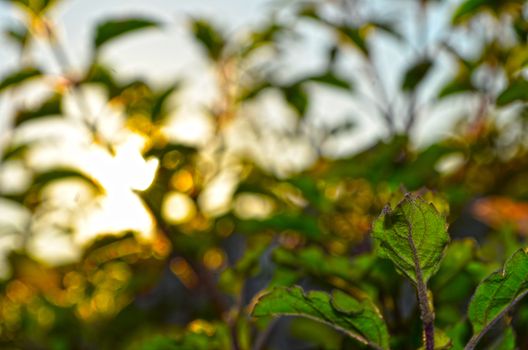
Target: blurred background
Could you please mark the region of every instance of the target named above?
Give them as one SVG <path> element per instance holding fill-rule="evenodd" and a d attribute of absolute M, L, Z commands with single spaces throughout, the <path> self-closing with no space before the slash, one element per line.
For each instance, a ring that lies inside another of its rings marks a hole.
<path fill-rule="evenodd" d="M 38 0 L 1 0 L 0 5 L 0 191 L 0 345 L 7 349 L 81 349 L 138 348 L 181 349 L 348 348 L 340 342 L 328 342 L 330 329 L 317 327 L 312 340 L 295 341 L 301 329 L 312 329 L 314 325 L 286 323 L 273 335 L 246 313 L 255 294 L 269 286 L 299 283 L 319 288 L 358 283 L 357 276 L 332 268 L 335 258 L 347 265 L 352 257 L 370 253 L 370 224 L 386 203 L 395 203 L 406 191 L 420 191 L 449 219 L 451 237 L 477 239 L 492 268 L 523 243 L 528 230 L 528 147 L 527 118 L 528 7 L 523 0 L 481 1 L 441 0 L 337 0 L 315 1 L 275 0 L 128 1 Z M 445 312 L 438 320 L 447 324 L 459 316 Z M 464 295 L 444 302 L 461 306 Z M 391 304 L 396 304 L 409 293 L 403 289 Z"/>

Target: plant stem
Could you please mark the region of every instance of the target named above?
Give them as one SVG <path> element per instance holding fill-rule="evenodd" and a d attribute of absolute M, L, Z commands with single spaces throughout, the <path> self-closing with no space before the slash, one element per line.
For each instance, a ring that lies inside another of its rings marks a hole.
<path fill-rule="evenodd" d="M 409 222 L 409 232 L 408 241 L 412 251 L 412 256 L 415 267 L 416 283 L 419 304 L 421 313 L 420 317 L 422 321 L 425 346 L 425 350 L 434 350 L 434 313 L 431 307 L 428 299 L 426 283 L 424 282 L 417 251 L 412 238 L 412 226 Z"/>

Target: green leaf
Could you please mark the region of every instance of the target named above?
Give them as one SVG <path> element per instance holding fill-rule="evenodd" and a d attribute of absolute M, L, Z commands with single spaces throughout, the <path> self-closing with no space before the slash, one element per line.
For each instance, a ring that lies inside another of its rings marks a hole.
<path fill-rule="evenodd" d="M 431 289 L 434 291 L 440 291 L 444 288 L 449 288 L 451 281 L 462 273 L 462 272 L 475 257 L 476 255 L 476 250 L 477 246 L 475 241 L 471 239 L 465 239 L 463 240 L 458 240 L 451 243 L 448 247 L 439 269 L 435 276 L 431 281 Z"/>
<path fill-rule="evenodd" d="M 450 338 L 447 333 L 439 329 L 435 329 L 434 350 L 447 350 L 452 348 L 453 344 L 452 340 Z M 423 346 L 418 349 L 421 350 L 425 350 L 425 346 Z"/>
<path fill-rule="evenodd" d="M 489 347 L 495 350 L 513 350 L 517 349 L 516 344 L 515 334 L 512 327 L 510 326 L 506 327 L 502 333 L 495 342 L 494 341 L 492 345 L 493 346 Z"/>
<path fill-rule="evenodd" d="M 37 119 L 50 116 L 51 115 L 60 115 L 62 112 L 61 106 L 62 96 L 58 94 L 55 94 L 36 108 L 31 110 L 24 110 L 18 112 L 15 118 L 15 126 L 18 126 L 26 122 Z"/>
<path fill-rule="evenodd" d="M 197 19 L 192 22 L 192 31 L 196 39 L 206 48 L 209 58 L 215 61 L 219 59 L 226 44 L 225 39 L 221 33 L 208 22 L 202 19 Z"/>
<path fill-rule="evenodd" d="M 380 256 L 390 259 L 395 265 L 398 271 L 405 275 L 417 286 L 421 278 L 425 284 L 438 269 L 449 239 L 446 221 L 437 211 L 432 204 L 427 203 L 421 198 L 407 194 L 394 210 L 387 206 L 373 225 L 373 236 Z"/>
<path fill-rule="evenodd" d="M 498 106 L 504 106 L 508 104 L 513 102 L 518 101 L 528 102 L 528 81 L 524 79 L 520 79 L 511 83 L 497 98 L 496 102 Z"/>
<path fill-rule="evenodd" d="M 100 184 L 94 179 L 80 171 L 75 169 L 69 168 L 55 168 L 40 173 L 36 175 L 33 181 L 33 189 L 38 188 L 42 188 L 50 183 L 55 181 L 67 179 L 74 178 L 80 179 L 91 185 L 94 190 L 98 193 L 102 193 L 104 191 Z"/>
<path fill-rule="evenodd" d="M 179 348 L 177 345 L 175 340 L 171 338 L 164 336 L 162 336 L 158 335 L 141 343 L 141 348 L 145 350 L 178 350 Z"/>
<path fill-rule="evenodd" d="M 349 82 L 339 77 L 332 72 L 328 71 L 320 75 L 312 76 L 314 77 L 310 77 L 306 80 L 310 81 L 324 84 L 328 85 L 332 87 L 348 90 L 352 90 L 352 84 Z"/>
<path fill-rule="evenodd" d="M 309 101 L 309 97 L 307 93 L 301 84 L 295 84 L 283 87 L 282 90 L 284 97 L 288 104 L 293 107 L 300 117 L 304 117 L 306 112 L 308 108 Z"/>
<path fill-rule="evenodd" d="M 29 41 L 30 35 L 29 30 L 28 32 L 27 28 L 21 26 L 17 26 L 7 30 L 5 33 L 6 37 L 10 40 L 18 45 L 22 50 L 26 48 Z"/>
<path fill-rule="evenodd" d="M 239 224 L 240 228 L 243 232 L 254 232 L 268 229 L 281 230 L 293 230 L 297 231 L 309 239 L 318 240 L 322 234 L 318 219 L 312 216 L 289 212 L 282 213 L 279 213 L 267 218 L 260 220 L 255 219 L 241 220 Z"/>
<path fill-rule="evenodd" d="M 40 14 L 41 13 L 49 10 L 54 4 L 58 2 L 57 0 L 0 0 L 6 2 L 11 3 L 15 5 L 21 6 L 23 8 L 27 9 L 36 14 Z"/>
<path fill-rule="evenodd" d="M 479 9 L 489 4 L 491 0 L 467 0 L 461 3 L 454 13 L 452 20 L 453 23 L 458 23 L 468 19 L 472 16 L 477 14 Z"/>
<path fill-rule="evenodd" d="M 163 109 L 165 104 L 168 99 L 176 90 L 179 86 L 179 84 L 175 83 L 159 93 L 154 97 L 154 102 L 152 107 L 151 118 L 152 122 L 157 122 L 161 120 L 164 116 Z"/>
<path fill-rule="evenodd" d="M 370 21 L 367 25 L 367 27 L 371 27 L 375 29 L 377 29 L 384 32 L 388 34 L 399 41 L 402 42 L 405 40 L 404 36 L 395 28 L 394 23 L 390 22 L 375 21 L 374 19 L 374 21 Z"/>
<path fill-rule="evenodd" d="M 4 90 L 12 87 L 15 85 L 20 84 L 27 81 L 31 79 L 43 75 L 39 69 L 31 67 L 27 67 L 12 73 L 5 77 L 0 83 L 0 92 Z"/>
<path fill-rule="evenodd" d="M 281 287 L 272 290 L 258 299 L 251 315 L 258 317 L 286 315 L 305 317 L 327 324 L 353 338 L 376 349 L 389 349 L 389 337 L 385 323 L 375 305 L 367 298 L 357 299 L 340 291 L 334 291 L 332 295 L 319 291 L 312 291 L 305 294 L 300 287 L 285 288 Z"/>
<path fill-rule="evenodd" d="M 108 42 L 121 36 L 138 30 L 153 27 L 159 27 L 159 23 L 150 19 L 136 18 L 127 18 L 125 19 L 114 19 L 98 24 L 96 31 L 94 43 L 95 50 L 97 50 Z"/>
<path fill-rule="evenodd" d="M 487 11 L 493 13 L 498 19 L 502 12 L 516 12 L 521 16 L 523 5 L 525 5 L 525 0 L 499 0 L 501 1 L 493 0 L 467 0 L 462 2 L 456 10 L 452 18 L 452 23 L 457 24 L 465 22 L 472 19 L 475 16 L 479 14 L 483 11 Z"/>
<path fill-rule="evenodd" d="M 504 264 L 504 268 L 491 274 L 480 283 L 475 292 L 471 300 L 468 310 L 468 316 L 473 328 L 474 335 L 468 344 L 472 344 L 476 345 L 482 336 L 517 303 L 528 293 L 528 250 L 524 249 L 520 249 Z"/>
<path fill-rule="evenodd" d="M 21 144 L 14 144 L 16 145 L 11 144 L 3 150 L 3 152 L 0 157 L 1 162 L 2 161 L 6 161 L 12 159 L 17 159 L 23 157 L 30 148 L 31 147 L 31 143 L 23 143 Z"/>
<path fill-rule="evenodd" d="M 356 257 L 352 260 L 343 256 L 335 256 L 323 253 L 323 250 L 315 246 L 311 246 L 297 251 L 291 251 L 284 248 L 278 248 L 273 251 L 273 260 L 278 264 L 294 268 L 302 271 L 306 274 L 312 275 L 320 278 L 333 277 L 338 277 L 349 282 L 358 282 L 367 274 L 376 260 L 374 256 L 368 255 Z"/>
<path fill-rule="evenodd" d="M 106 88 L 109 94 L 109 98 L 113 98 L 121 94 L 124 88 L 117 82 L 111 69 L 98 63 L 91 64 L 91 66 L 83 80 L 83 82 L 88 83 L 95 83 L 100 84 Z"/>
<path fill-rule="evenodd" d="M 368 57 L 369 53 L 368 47 L 363 35 L 360 29 L 348 26 L 343 26 L 338 28 L 339 33 L 345 42 L 349 42 L 359 50 L 363 54 Z"/>
<path fill-rule="evenodd" d="M 411 66 L 406 72 L 403 79 L 402 86 L 403 91 L 411 91 L 415 90 L 417 86 L 421 83 L 428 73 L 433 63 L 430 59 L 423 59 Z"/>

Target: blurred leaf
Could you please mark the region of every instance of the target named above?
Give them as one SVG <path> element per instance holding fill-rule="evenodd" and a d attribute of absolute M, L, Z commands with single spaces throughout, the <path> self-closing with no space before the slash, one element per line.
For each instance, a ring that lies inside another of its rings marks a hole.
<path fill-rule="evenodd" d="M 123 89 L 114 77 L 113 70 L 101 64 L 97 63 L 93 63 L 88 72 L 86 76 L 83 80 L 83 82 L 88 83 L 97 83 L 103 85 L 108 91 L 110 99 L 120 95 Z"/>
<path fill-rule="evenodd" d="M 25 49 L 29 41 L 30 35 L 29 31 L 24 27 L 20 26 L 10 29 L 8 29 L 5 33 L 8 39 L 9 39 L 18 45 L 19 45 L 22 50 Z"/>
<path fill-rule="evenodd" d="M 434 349 L 435 350 L 447 350 L 452 348 L 452 341 L 448 335 L 443 331 L 439 329 L 435 328 Z M 421 350 L 425 350 L 425 346 L 423 346 L 418 349 Z"/>
<path fill-rule="evenodd" d="M 294 85 L 285 86 L 281 89 L 283 93 L 285 99 L 289 105 L 293 107 L 300 117 L 304 117 L 307 111 L 309 102 L 309 97 L 307 93 L 301 84 L 292 84 Z"/>
<path fill-rule="evenodd" d="M 320 83 L 328 85 L 332 87 L 339 88 L 347 90 L 352 90 L 352 84 L 336 75 L 330 71 L 325 72 L 325 73 L 307 78 L 306 80 L 309 81 Z"/>
<path fill-rule="evenodd" d="M 195 39 L 199 41 L 205 48 L 210 59 L 216 61 L 219 59 L 226 44 L 226 41 L 222 34 L 207 21 L 202 19 L 197 19 L 192 22 L 192 29 Z"/>
<path fill-rule="evenodd" d="M 330 168 L 326 174 L 330 179 L 340 179 L 344 177 L 362 177 L 374 184 L 390 179 L 401 163 L 407 151 L 408 141 L 407 136 L 401 135 L 397 135 L 386 143 L 381 141 L 366 150 L 357 154 L 352 157 L 333 161 L 329 164 Z"/>
<path fill-rule="evenodd" d="M 39 69 L 31 67 L 27 67 L 17 71 L 11 73 L 3 79 L 0 83 L 0 92 L 6 89 L 22 83 L 34 78 L 43 75 Z"/>
<path fill-rule="evenodd" d="M 451 23 L 458 24 L 469 20 L 484 10 L 488 10 L 498 16 L 501 12 L 513 10 L 519 14 L 522 10 L 524 3 L 525 5 L 525 0 L 499 0 L 501 1 L 493 0 L 466 0 L 461 3 L 455 11 Z"/>
<path fill-rule="evenodd" d="M 525 79 L 519 79 L 514 81 L 503 91 L 500 94 L 497 98 L 496 102 L 498 106 L 504 106 L 510 103 L 517 101 L 528 102 L 528 81 Z"/>
<path fill-rule="evenodd" d="M 180 347 L 179 347 L 174 339 L 164 336 L 157 336 L 141 343 L 141 349 L 148 350 L 178 350 L 182 348 Z"/>
<path fill-rule="evenodd" d="M 319 20 L 321 19 L 317 11 L 317 7 L 313 4 L 309 3 L 306 3 L 301 9 L 298 13 L 299 18 L 300 17 L 304 17 L 312 19 Z"/>
<path fill-rule="evenodd" d="M 504 328 L 504 330 L 498 338 L 498 339 L 489 347 L 495 350 L 513 350 L 517 349 L 515 335 L 513 328 L 510 326 Z"/>
<path fill-rule="evenodd" d="M 310 318 L 329 325 L 362 343 L 377 349 L 389 349 L 388 332 L 385 323 L 375 305 L 369 299 L 356 299 L 338 290 L 333 291 L 332 295 L 318 291 L 312 291 L 305 294 L 300 287 L 284 288 L 278 287 L 258 298 L 251 314 L 256 317 L 290 315 Z"/>
<path fill-rule="evenodd" d="M 250 232 L 261 231 L 266 229 L 283 230 L 292 230 L 297 231 L 308 238 L 315 240 L 319 239 L 321 236 L 321 230 L 317 218 L 310 216 L 297 213 L 287 212 L 276 214 L 268 218 L 261 220 L 251 219 L 253 220 L 240 220 L 240 229 L 244 232 Z"/>
<path fill-rule="evenodd" d="M 451 282 L 454 278 L 462 273 L 462 272 L 475 257 L 477 252 L 476 242 L 471 239 L 465 239 L 463 240 L 457 240 L 452 242 L 448 247 L 446 251 L 437 273 L 435 275 L 431 280 L 431 289 L 435 292 L 440 293 L 445 288 L 451 288 Z"/>
<path fill-rule="evenodd" d="M 246 57 L 253 52 L 259 48 L 274 44 L 276 39 L 277 35 L 285 30 L 285 27 L 276 23 L 271 23 L 271 24 L 261 29 L 251 33 L 249 43 L 246 47 L 244 47 L 240 53 L 240 57 Z"/>
<path fill-rule="evenodd" d="M 293 337 L 309 344 L 313 346 L 314 349 L 329 350 L 341 350 L 342 337 L 340 333 L 327 325 L 308 318 L 294 318 L 290 325 L 290 330 Z"/>
<path fill-rule="evenodd" d="M 245 281 L 254 276 L 260 269 L 259 261 L 261 257 L 268 248 L 269 244 L 269 240 L 268 239 L 257 242 L 259 244 L 253 244 L 245 249 L 242 257 L 231 267 L 226 269 L 221 273 L 219 281 L 219 287 L 225 291 L 233 294 L 234 295 L 240 295 Z"/>
<path fill-rule="evenodd" d="M 441 88 L 437 98 L 443 98 L 457 94 L 471 92 L 475 91 L 475 88 L 471 82 L 468 76 L 459 76 L 449 82 Z"/>
<path fill-rule="evenodd" d="M 16 115 L 15 120 L 15 125 L 16 127 L 26 122 L 41 118 L 46 117 L 53 115 L 58 115 L 62 114 L 61 104 L 62 96 L 58 94 L 54 94 L 35 109 L 19 111 Z"/>
<path fill-rule="evenodd" d="M 517 303 L 528 293 L 528 251 L 524 249 L 519 249 L 511 258 L 506 261 L 502 270 L 494 272 L 482 281 L 477 288 L 472 298 L 468 308 L 468 317 L 473 327 L 473 336 L 470 343 L 477 344 L 481 337 Z"/>
<path fill-rule="evenodd" d="M 414 64 L 408 68 L 404 76 L 402 84 L 402 89 L 405 91 L 411 91 L 415 90 L 418 85 L 422 82 L 432 67 L 433 63 L 430 59 L 424 59 Z"/>
<path fill-rule="evenodd" d="M 394 38 L 400 41 L 402 41 L 405 39 L 403 35 L 397 31 L 394 27 L 394 23 L 389 22 L 385 22 L 373 20 L 368 22 L 367 27 L 371 27 L 375 29 L 378 29 L 388 34 Z"/>
<path fill-rule="evenodd" d="M 169 97 L 176 91 L 180 84 L 175 83 L 159 93 L 154 97 L 154 103 L 152 107 L 151 118 L 152 122 L 157 122 L 163 119 L 164 116 L 163 109 L 164 106 Z"/>
<path fill-rule="evenodd" d="M 354 46 L 362 53 L 367 57 L 369 56 L 369 51 L 364 37 L 360 29 L 349 26 L 342 26 L 337 28 L 339 33 L 341 34 L 342 40 L 351 44 Z"/>
<path fill-rule="evenodd" d="M 33 184 L 33 190 L 40 189 L 49 184 L 56 181 L 73 178 L 79 179 L 84 181 L 88 184 L 98 193 L 104 192 L 104 190 L 98 182 L 94 179 L 80 171 L 76 169 L 68 168 L 56 168 L 48 170 L 39 173 L 34 177 Z"/>
<path fill-rule="evenodd" d="M 275 249 L 273 253 L 273 260 L 278 264 L 300 270 L 304 273 L 321 278 L 338 277 L 350 282 L 357 282 L 362 280 L 376 261 L 375 257 L 370 255 L 361 256 L 357 256 L 352 259 L 342 256 L 334 256 L 324 253 L 320 247 L 312 246 L 295 251 L 292 251 L 282 248 Z"/>
<path fill-rule="evenodd" d="M 257 97 L 258 95 L 266 89 L 273 86 L 270 82 L 264 81 L 265 82 L 261 82 L 254 85 L 249 88 L 243 89 L 238 97 L 240 101 L 245 101 L 250 100 Z"/>
<path fill-rule="evenodd" d="M 426 202 L 420 197 L 414 198 L 408 193 L 393 211 L 389 206 L 385 208 L 380 216 L 373 224 L 373 237 L 376 243 L 378 254 L 382 257 L 390 259 L 401 273 L 408 277 L 415 285 L 419 284 L 421 278 L 425 284 L 438 269 L 449 239 L 446 221 L 436 210 L 432 205 Z"/>
<path fill-rule="evenodd" d="M 112 40 L 129 33 L 142 29 L 154 27 L 159 27 L 159 23 L 150 19 L 138 18 L 127 18 L 123 19 L 113 19 L 98 24 L 95 35 L 94 43 L 94 47 L 96 51 L 105 44 Z"/>
<path fill-rule="evenodd" d="M 29 10 L 36 14 L 40 14 L 45 11 L 49 10 L 54 4 L 58 2 L 57 0 L 0 0 L 1 1 L 11 3 L 15 5 L 21 6 L 21 7 Z"/>
<path fill-rule="evenodd" d="M 452 23 L 456 23 L 460 22 L 477 14 L 479 9 L 487 5 L 494 0 L 465 0 L 459 5 L 454 14 L 452 18 Z"/>
<path fill-rule="evenodd" d="M 470 329 L 469 325 L 467 320 L 459 320 L 454 324 L 450 327 L 446 329 L 446 333 L 450 338 L 452 340 L 453 350 L 463 349 L 466 342 L 469 337 Z"/>
<path fill-rule="evenodd" d="M 0 158 L 1 161 L 4 161 L 12 159 L 16 159 L 21 157 L 30 149 L 31 145 L 31 143 L 24 143 L 22 144 L 13 145 L 11 143 L 9 146 L 4 149 L 2 154 Z"/>

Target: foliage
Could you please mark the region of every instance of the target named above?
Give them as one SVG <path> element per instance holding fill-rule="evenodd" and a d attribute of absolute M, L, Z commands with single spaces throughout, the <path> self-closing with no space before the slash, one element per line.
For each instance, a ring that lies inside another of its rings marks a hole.
<path fill-rule="evenodd" d="M 213 130 L 206 143 L 187 143 L 168 134 L 173 115 L 188 102 L 177 97 L 187 84 L 181 79 L 159 87 L 142 79 L 120 79 L 104 60 L 104 52 L 123 37 L 146 31 L 165 31 L 159 19 L 142 17 L 110 18 L 99 23 L 93 32 L 92 54 L 85 70 L 74 73 L 51 14 L 56 1 L 6 0 L 25 25 L 6 29 L 6 35 L 21 52 L 20 66 L 0 77 L 0 93 L 13 103 L 10 128 L 1 139 L 0 175 L 8 169 L 23 169 L 21 189 L 0 176 L 0 205 L 18 210 L 20 221 L 10 214 L 0 214 L 0 237 L 14 242 L 6 257 L 9 274 L 0 281 L 0 347 L 8 349 L 299 349 L 528 349 L 528 300 L 528 263 L 526 243 L 528 232 L 528 103 L 527 84 L 528 45 L 527 4 L 521 0 L 463 0 L 450 9 L 444 35 L 429 41 L 427 18 L 446 2 L 427 0 L 391 3 L 399 14 L 413 8 L 419 44 L 396 16 L 386 16 L 366 1 L 290 2 L 266 23 L 241 36 L 231 35 L 203 17 L 190 20 L 189 32 L 213 73 L 217 95 L 205 109 Z M 367 148 L 339 156 L 327 150 L 330 143 L 355 136 L 359 119 L 340 121 L 329 108 L 321 125 L 313 124 L 318 91 L 353 101 L 359 106 L 353 113 L 366 112 L 383 133 Z M 304 25 L 322 30 L 330 38 L 319 69 L 290 76 L 277 64 L 293 49 Z M 96 237 L 81 243 L 77 242 L 87 226 L 83 214 L 103 209 L 119 197 L 118 224 L 129 224 L 144 212 L 153 224 L 150 232 L 129 228 L 99 228 Z M 429 112 L 458 102 L 467 107 L 450 134 L 418 148 L 416 132 L 432 117 Z M 40 127 L 57 122 L 74 127 L 78 149 L 68 164 L 33 160 L 52 146 L 67 154 L 71 150 L 52 137 L 40 137 Z M 38 245 L 40 234 L 60 235 L 79 251 L 74 259 L 54 264 L 37 254 L 45 248 Z M 391 92 L 384 78 L 390 67 L 380 67 L 378 47 L 390 45 L 411 53 Z M 249 111 L 271 95 L 294 120 L 286 131 L 271 125 L 259 109 L 256 122 Z M 117 130 L 107 131 L 105 123 L 112 124 L 112 115 L 102 117 L 92 111 L 86 94 L 95 87 L 107 95 L 103 110 L 118 110 L 123 119 Z M 227 204 L 220 210 L 206 210 L 211 190 L 226 174 L 234 176 Z M 302 141 L 313 157 L 303 168 L 285 167 L 277 161 Z M 48 45 L 61 72 L 59 77 L 48 72 L 32 50 L 34 40 Z M 49 94 L 38 103 L 20 103 L 18 98 L 31 95 L 32 84 L 47 85 Z M 253 147 L 230 148 L 233 139 L 251 138 Z M 465 33 L 478 45 L 471 54 L 464 53 Z M 134 164 L 116 178 L 108 175 L 128 161 Z M 278 141 L 274 151 L 266 148 L 271 137 Z M 35 138 L 23 137 L 28 130 L 37 130 Z M 362 69 L 348 69 L 351 61 Z M 86 164 L 76 158 L 91 156 Z M 139 215 L 131 203 L 140 203 Z"/>

